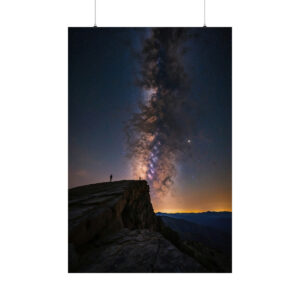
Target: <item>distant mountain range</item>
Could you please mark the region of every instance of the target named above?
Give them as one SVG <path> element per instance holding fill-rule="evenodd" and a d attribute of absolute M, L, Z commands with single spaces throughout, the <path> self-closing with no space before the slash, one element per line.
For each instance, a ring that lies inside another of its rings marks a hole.
<path fill-rule="evenodd" d="M 171 214 L 158 212 L 156 215 L 161 217 L 164 223 L 179 234 L 181 239 L 189 241 L 196 241 L 201 243 L 206 246 L 213 248 L 222 252 L 226 255 L 231 256 L 232 242 L 232 236 L 231 232 L 232 226 L 232 212 L 215 212 L 193 213 L 175 213 Z"/>

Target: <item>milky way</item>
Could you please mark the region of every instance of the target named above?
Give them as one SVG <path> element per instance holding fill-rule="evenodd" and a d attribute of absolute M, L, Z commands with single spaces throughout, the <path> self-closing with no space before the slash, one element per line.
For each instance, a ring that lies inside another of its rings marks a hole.
<path fill-rule="evenodd" d="M 139 111 L 132 116 L 126 126 L 128 154 L 131 159 L 135 177 L 147 180 L 155 197 L 161 198 L 170 188 L 174 182 L 178 161 L 188 155 L 188 151 L 190 146 L 190 118 L 188 105 L 189 101 L 188 97 L 189 83 L 188 76 L 184 66 L 184 53 L 186 50 L 185 45 L 188 39 L 188 33 L 186 29 L 180 28 L 155 28 L 150 31 L 150 36 L 144 40 L 142 50 L 137 56 L 140 64 L 140 71 L 137 81 L 137 85 L 143 89 L 146 97 L 139 102 Z"/>

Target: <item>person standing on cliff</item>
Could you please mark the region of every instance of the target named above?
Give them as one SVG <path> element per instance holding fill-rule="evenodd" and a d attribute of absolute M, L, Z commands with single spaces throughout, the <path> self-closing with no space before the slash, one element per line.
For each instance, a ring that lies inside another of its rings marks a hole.
<path fill-rule="evenodd" d="M 110 182 L 112 182 L 113 175 L 111 173 L 110 178 Z"/>

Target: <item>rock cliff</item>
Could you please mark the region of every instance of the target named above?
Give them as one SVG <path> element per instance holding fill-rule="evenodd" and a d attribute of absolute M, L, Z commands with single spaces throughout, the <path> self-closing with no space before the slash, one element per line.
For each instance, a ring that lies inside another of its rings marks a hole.
<path fill-rule="evenodd" d="M 73 188 L 69 190 L 69 272 L 206 272 L 205 268 L 195 260 L 178 249 L 172 242 L 172 233 L 170 239 L 164 237 L 170 234 L 159 218 L 155 215 L 150 201 L 149 188 L 146 181 L 120 181 L 108 183 L 102 183 Z"/>

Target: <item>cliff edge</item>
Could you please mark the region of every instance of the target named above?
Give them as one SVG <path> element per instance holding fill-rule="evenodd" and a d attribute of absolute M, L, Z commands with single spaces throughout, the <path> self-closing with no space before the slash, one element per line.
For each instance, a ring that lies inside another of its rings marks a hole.
<path fill-rule="evenodd" d="M 169 240 L 164 237 L 165 227 L 159 218 L 154 213 L 150 198 L 149 187 L 146 181 L 130 181 L 99 183 L 69 189 L 69 272 L 206 272 L 205 268 L 194 259 L 181 251 Z"/>

